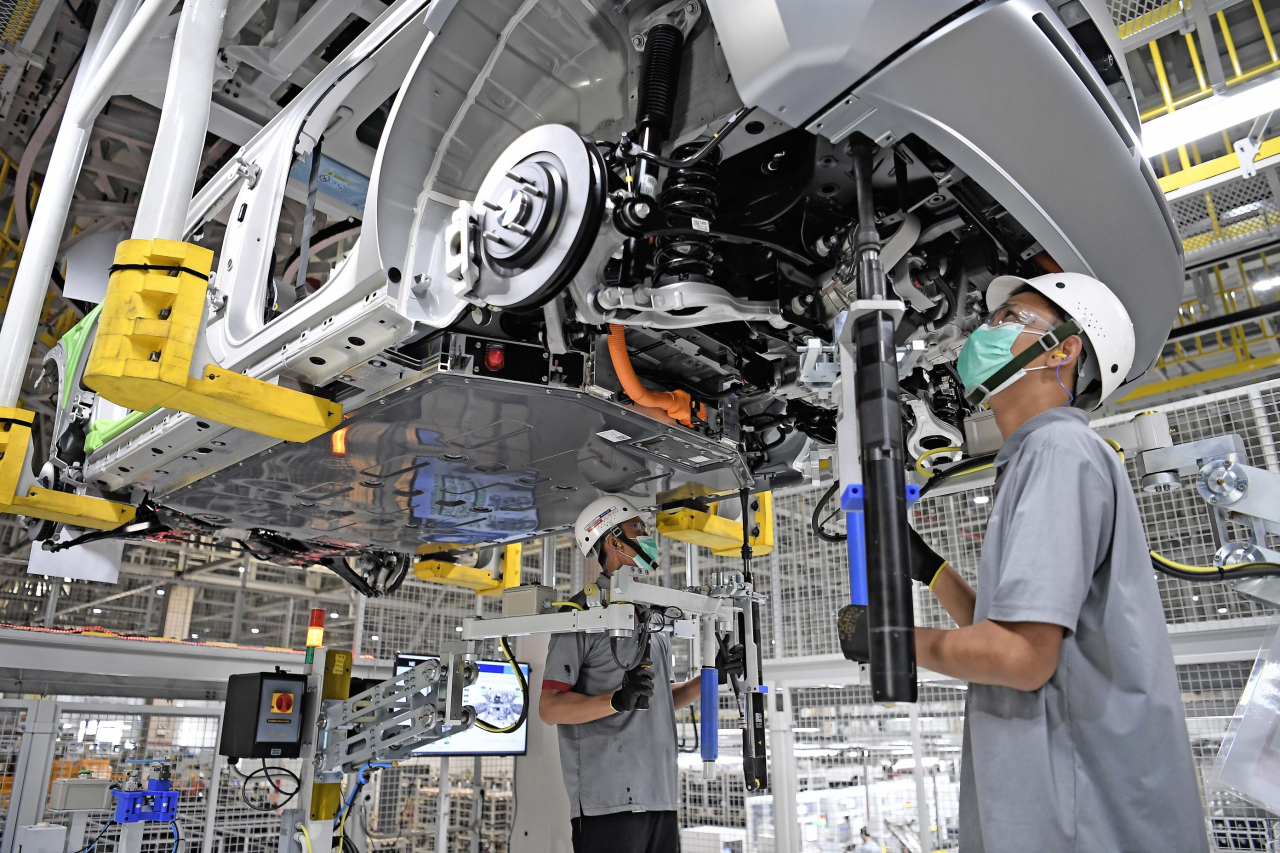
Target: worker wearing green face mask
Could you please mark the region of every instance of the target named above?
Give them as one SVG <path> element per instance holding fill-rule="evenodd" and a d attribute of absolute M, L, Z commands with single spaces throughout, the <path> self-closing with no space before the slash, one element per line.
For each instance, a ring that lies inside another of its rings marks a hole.
<path fill-rule="evenodd" d="M 1089 427 L 1088 411 L 1119 390 L 1133 366 L 1136 336 L 1125 306 L 1104 284 L 1084 275 L 1060 273 L 1029 279 L 998 277 L 987 288 L 988 319 L 967 341 L 956 364 L 969 402 L 988 404 L 1005 441 L 994 461 L 996 480 L 975 589 L 937 555 L 922 563 L 930 572 L 918 573 L 959 627 L 952 630 L 916 628 L 916 648 L 920 667 L 968 682 L 959 803 L 961 849 L 978 853 L 1010 853 L 1027 850 L 1152 850 L 1205 853 L 1204 821 L 1163 607 L 1151 574 L 1148 545 L 1128 473 L 1118 455 Z"/>
<path fill-rule="evenodd" d="M 676 711 L 700 698 L 701 676 L 672 684 L 670 640 L 662 631 L 614 639 L 603 633 L 566 633 L 551 636 L 537 711 L 542 722 L 557 726 L 563 776 L 569 801 L 574 853 L 644 853 L 679 849 Z M 641 513 L 624 498 L 606 495 L 589 504 L 579 515 L 573 536 L 584 556 L 599 564 L 603 578 L 612 579 L 620 570 L 643 575 L 660 567 L 656 540 Z M 715 663 L 722 675 L 744 676 L 745 658 L 741 644 L 721 651 Z M 581 591 L 569 599 L 573 606 L 586 606 L 586 595 Z"/>

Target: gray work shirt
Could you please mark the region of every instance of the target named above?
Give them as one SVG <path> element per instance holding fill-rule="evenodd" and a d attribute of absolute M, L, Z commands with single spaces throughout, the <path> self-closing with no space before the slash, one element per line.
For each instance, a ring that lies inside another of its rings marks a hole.
<path fill-rule="evenodd" d="M 1206 828 L 1167 629 L 1134 492 L 1118 455 L 1089 428 L 1087 414 L 1077 409 L 1054 409 L 1035 416 L 1010 436 L 997 455 L 996 497 L 985 537 L 978 578 L 974 620 L 1051 623 L 1066 628 L 1056 670 L 1048 683 L 1034 692 L 972 683 L 967 696 L 960 796 L 961 850 L 967 853 L 1043 851 L 1204 853 L 1207 849 Z"/>
<path fill-rule="evenodd" d="M 669 637 L 658 633 L 649 638 L 655 689 L 648 709 L 617 713 L 589 723 L 557 725 L 562 770 L 570 804 L 571 818 L 634 811 L 673 811 L 678 808 L 676 727 L 671 680 Z M 607 634 L 566 633 L 551 636 L 544 675 L 543 689 L 568 690 L 590 696 L 612 693 L 622 685 L 623 671 L 615 661 Z M 618 639 L 617 656 L 625 664 L 637 658 L 637 642 L 631 638 Z"/>

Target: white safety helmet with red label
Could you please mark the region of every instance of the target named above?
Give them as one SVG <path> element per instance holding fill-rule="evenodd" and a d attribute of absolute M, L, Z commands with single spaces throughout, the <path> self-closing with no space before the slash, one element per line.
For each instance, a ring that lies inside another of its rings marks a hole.
<path fill-rule="evenodd" d="M 986 302 L 989 312 L 997 309 L 1017 290 L 1027 287 L 1039 293 L 1056 305 L 1084 331 L 1085 354 L 1077 373 L 1075 406 L 1088 410 L 1097 408 L 1123 383 L 1132 366 L 1135 350 L 1135 337 L 1132 321 L 1122 302 L 1105 284 L 1087 275 L 1064 272 L 1026 279 L 1016 276 L 999 276 L 992 280 L 986 292 Z"/>
<path fill-rule="evenodd" d="M 641 515 L 629 502 L 619 496 L 607 495 L 590 503 L 578 516 L 574 529 L 575 540 L 584 555 L 590 555 L 592 550 L 601 537 L 617 526 Z"/>

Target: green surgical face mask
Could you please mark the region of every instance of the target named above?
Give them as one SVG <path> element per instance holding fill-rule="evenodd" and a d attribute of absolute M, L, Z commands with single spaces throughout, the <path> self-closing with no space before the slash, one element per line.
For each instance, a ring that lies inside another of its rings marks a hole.
<path fill-rule="evenodd" d="M 647 565 L 650 570 L 657 570 L 659 566 L 659 553 L 657 543 L 655 538 L 651 536 L 645 536 L 643 537 L 638 537 L 635 541 L 641 553 L 641 558 Z"/>
<path fill-rule="evenodd" d="M 983 325 L 973 331 L 964 345 L 957 360 L 957 370 L 966 392 L 981 384 L 1013 359 L 1012 346 L 1019 336 L 1027 328 L 1021 323 L 1006 323 L 998 326 Z"/>

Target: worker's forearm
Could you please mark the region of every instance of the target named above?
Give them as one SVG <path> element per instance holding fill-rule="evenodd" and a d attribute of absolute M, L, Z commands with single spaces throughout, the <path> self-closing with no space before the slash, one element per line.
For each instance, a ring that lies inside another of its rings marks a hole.
<path fill-rule="evenodd" d="M 1026 691 L 1037 690 L 1052 676 L 1057 660 L 1056 648 L 1048 651 L 1038 650 L 1019 633 L 991 620 L 984 620 L 976 624 L 952 630 L 945 630 L 917 627 L 915 631 L 917 662 L 920 667 L 951 677 L 974 683 L 1010 687 Z"/>
<path fill-rule="evenodd" d="M 677 710 L 690 705 L 700 697 L 701 689 L 701 674 L 682 683 L 672 684 L 674 706 Z"/>
<path fill-rule="evenodd" d="M 588 723 L 612 715 L 616 713 L 610 703 L 612 693 L 590 696 L 568 691 L 563 692 L 543 689 L 539 703 L 539 718 L 548 725 Z"/>
<path fill-rule="evenodd" d="M 976 601 L 976 593 L 953 566 L 948 563 L 939 574 L 932 586 L 932 591 L 947 612 L 960 628 L 972 625 Z"/>

